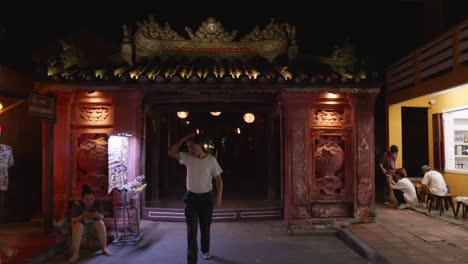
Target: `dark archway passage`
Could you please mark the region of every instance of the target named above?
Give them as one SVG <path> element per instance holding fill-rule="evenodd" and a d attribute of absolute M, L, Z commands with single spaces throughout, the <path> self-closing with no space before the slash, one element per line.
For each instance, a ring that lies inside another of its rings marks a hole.
<path fill-rule="evenodd" d="M 282 203 L 280 141 L 281 128 L 280 123 L 280 116 L 277 112 L 274 104 L 267 104 L 263 105 L 237 102 L 223 103 L 211 102 L 207 103 L 163 104 L 153 105 L 147 116 L 146 162 L 148 189 L 146 193 L 146 208 L 155 208 L 179 209 L 183 208 L 182 197 L 185 191 L 186 168 L 167 156 L 167 149 L 180 138 L 188 133 L 197 131 L 205 135 L 208 141 L 204 144 L 209 153 L 215 156 L 223 169 L 224 190 L 223 195 L 223 205 L 219 210 L 233 210 L 261 208 L 282 208 Z M 255 121 L 249 124 L 243 120 L 244 113 L 254 113 Z M 182 119 L 177 116 L 178 111 L 188 111 L 188 116 Z M 211 115 L 212 111 L 222 112 L 217 116 Z M 185 145 L 180 151 L 186 151 Z"/>

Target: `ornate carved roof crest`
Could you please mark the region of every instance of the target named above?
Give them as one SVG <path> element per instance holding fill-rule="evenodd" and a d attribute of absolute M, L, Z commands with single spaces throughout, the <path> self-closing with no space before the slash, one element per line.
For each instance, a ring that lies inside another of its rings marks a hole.
<path fill-rule="evenodd" d="M 194 33 L 192 29 L 185 27 L 188 37 L 187 38 L 177 33 L 166 22 L 164 27 L 159 24 L 153 16 L 150 16 L 148 20 L 137 23 L 138 28 L 132 40 L 128 29 L 124 24 L 123 29 L 122 57 L 131 64 L 132 63 L 160 56 L 164 54 L 181 55 L 189 57 L 196 57 L 203 56 L 223 58 L 232 58 L 243 59 L 258 56 L 264 57 L 271 61 L 279 55 L 284 54 L 288 52 L 288 46 L 295 46 L 295 27 L 289 24 L 276 22 L 272 19 L 264 28 L 257 26 L 248 34 L 236 41 L 237 29 L 231 32 L 225 31 L 221 23 L 212 16 L 203 21 Z M 133 53 L 133 43 L 135 46 L 135 53 Z"/>
<path fill-rule="evenodd" d="M 232 41 L 237 34 L 237 30 L 232 31 L 231 33 L 225 32 L 223 27 L 221 23 L 212 17 L 209 17 L 207 20 L 203 21 L 201 25 L 194 34 L 191 29 L 185 26 L 185 29 L 192 40 L 199 41 Z"/>
<path fill-rule="evenodd" d="M 286 41 L 290 39 L 295 42 L 295 26 L 285 23 L 282 24 L 277 22 L 276 23 L 274 19 L 270 19 L 269 23 L 262 30 L 257 24 L 251 32 L 240 39 L 242 41 L 253 41 L 268 40 L 277 39 L 277 40 L 281 39 Z"/>
<path fill-rule="evenodd" d="M 146 38 L 150 39 L 171 40 L 184 40 L 184 37 L 180 35 L 172 29 L 168 23 L 165 23 L 164 27 L 161 27 L 159 23 L 155 20 L 154 16 L 149 16 L 149 20 L 141 22 L 137 22 L 138 29 L 135 35 L 136 39 Z"/>

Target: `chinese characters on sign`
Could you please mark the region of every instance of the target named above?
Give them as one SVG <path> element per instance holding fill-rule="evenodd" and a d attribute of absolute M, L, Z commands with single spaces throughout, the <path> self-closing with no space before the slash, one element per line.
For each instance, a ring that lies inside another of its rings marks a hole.
<path fill-rule="evenodd" d="M 55 96 L 37 94 L 35 93 L 31 93 L 28 99 L 29 107 L 28 105 L 29 113 L 32 115 L 45 119 L 53 121 L 55 121 Z"/>

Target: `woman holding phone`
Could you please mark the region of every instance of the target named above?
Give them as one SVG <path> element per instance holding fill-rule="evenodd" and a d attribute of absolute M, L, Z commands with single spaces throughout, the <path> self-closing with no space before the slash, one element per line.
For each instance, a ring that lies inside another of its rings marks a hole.
<path fill-rule="evenodd" d="M 87 232 L 91 232 L 95 233 L 99 242 L 103 255 L 112 256 L 112 252 L 107 249 L 106 228 L 103 221 L 104 218 L 101 205 L 95 198 L 94 191 L 89 186 L 85 185 L 82 187 L 81 198 L 80 202 L 75 202 L 72 209 L 72 255 L 69 261 L 71 263 L 77 262 L 79 255 L 79 250 L 84 230 L 86 228 Z"/>

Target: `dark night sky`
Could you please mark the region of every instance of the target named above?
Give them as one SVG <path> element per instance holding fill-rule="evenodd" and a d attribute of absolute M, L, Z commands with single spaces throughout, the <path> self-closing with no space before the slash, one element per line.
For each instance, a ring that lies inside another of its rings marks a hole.
<path fill-rule="evenodd" d="M 239 29 L 240 34 L 249 32 L 255 24 L 265 25 L 271 17 L 281 21 L 291 22 L 297 26 L 297 40 L 300 50 L 305 53 L 325 56 L 329 54 L 334 44 L 348 37 L 355 43 L 360 54 L 375 57 L 379 69 L 419 46 L 423 43 L 423 1 L 413 0 L 335 1 L 281 1 L 269 1 L 265 2 L 255 1 L 192 1 L 188 4 L 181 1 L 168 1 L 164 4 L 156 0 L 151 2 L 143 3 L 135 1 L 107 2 L 66 1 L 61 4 L 42 6 L 38 5 L 7 8 L 2 8 L 0 12 L 0 24 L 6 28 L 8 54 L 14 54 L 15 60 L 21 61 L 30 57 L 30 51 L 45 44 L 77 31 L 91 31 L 105 39 L 119 43 L 121 39 L 121 25 L 125 23 L 134 26 L 136 21 L 144 19 L 150 14 L 154 14 L 160 23 L 167 22 L 181 34 L 185 34 L 184 26 L 188 26 L 195 30 L 206 17 L 212 16 L 221 21 L 227 30 Z M 445 29 L 468 17 L 467 0 L 445 0 Z"/>

